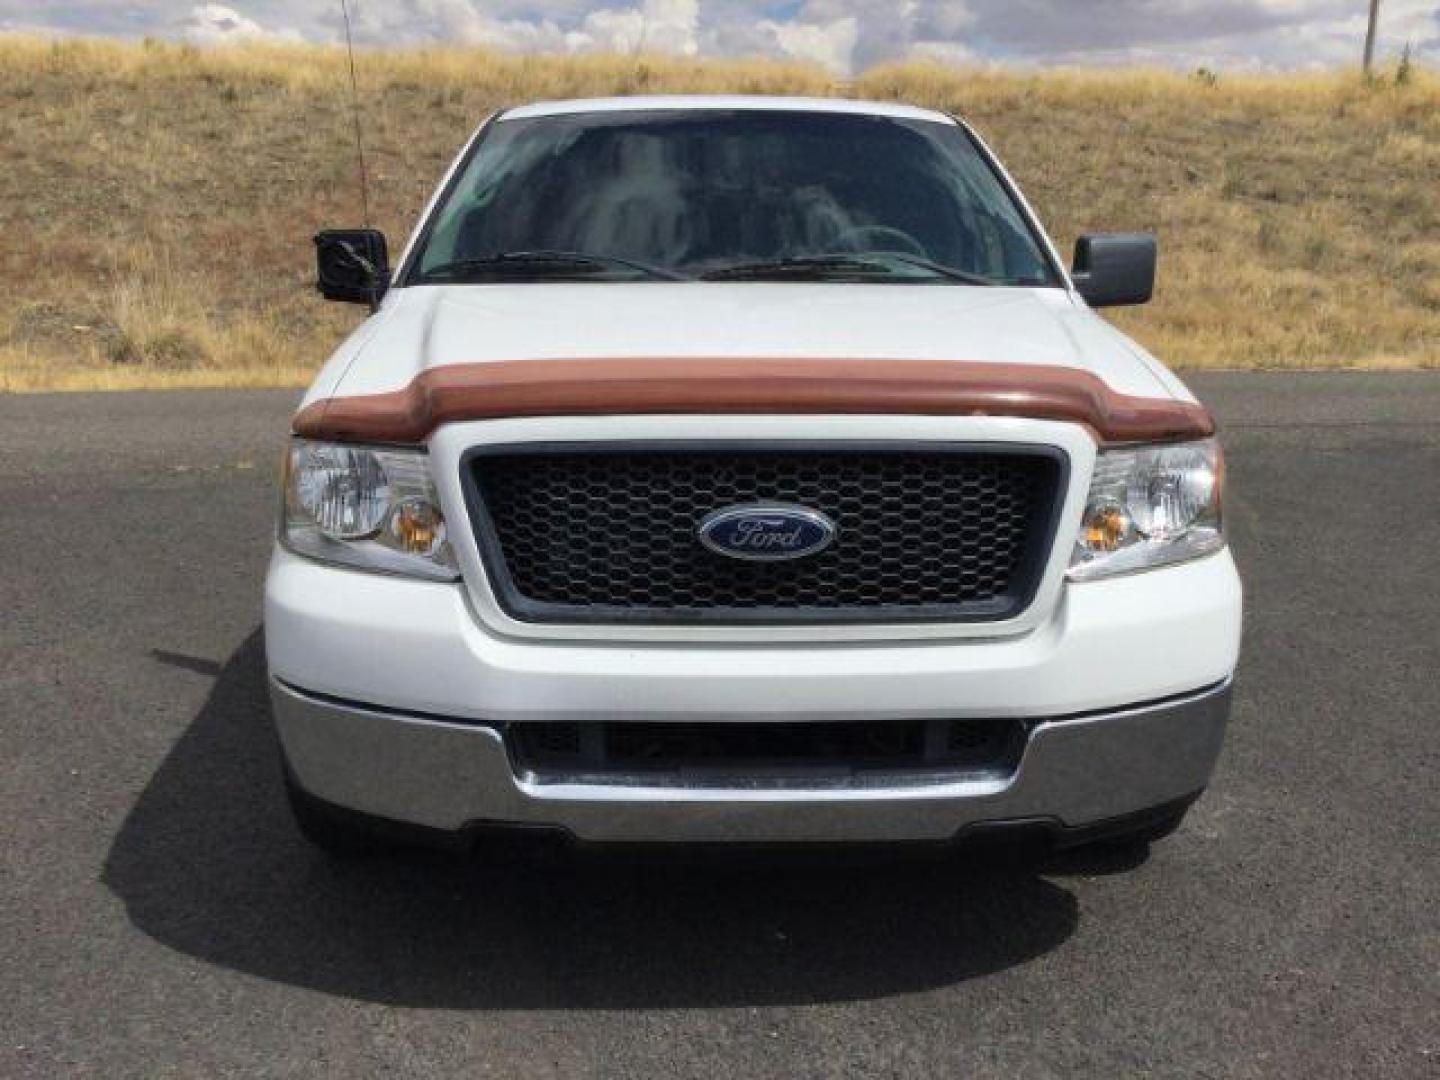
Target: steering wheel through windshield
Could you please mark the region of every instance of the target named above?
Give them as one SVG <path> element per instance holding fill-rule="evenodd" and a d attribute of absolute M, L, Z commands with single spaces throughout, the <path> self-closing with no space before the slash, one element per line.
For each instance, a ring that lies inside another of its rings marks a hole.
<path fill-rule="evenodd" d="M 887 226 L 869 225 L 851 227 L 840 231 L 825 253 L 852 253 L 898 251 L 929 259 L 929 253 L 916 239 L 899 229 Z"/>

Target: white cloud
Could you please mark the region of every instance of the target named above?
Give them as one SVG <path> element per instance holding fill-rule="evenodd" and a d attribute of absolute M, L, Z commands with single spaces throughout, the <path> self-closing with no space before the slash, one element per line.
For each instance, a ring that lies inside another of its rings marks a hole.
<path fill-rule="evenodd" d="M 1365 30 L 1366 6 L 1362 0 L 1106 0 L 1105 4 L 1065 3 L 1061 0 L 965 0 L 972 16 L 968 43 L 986 55 L 1007 62 L 1099 64 L 1152 63 L 1183 67 L 1201 64 L 1223 68 L 1296 68 L 1358 64 Z M 1408 40 L 1422 53 L 1440 62 L 1440 0 L 1384 0 L 1378 53 L 1394 57 Z"/>
<path fill-rule="evenodd" d="M 567 36 L 567 46 L 573 51 L 609 51 L 627 53 L 650 51 L 695 55 L 701 50 L 698 38 L 700 0 L 645 0 L 642 6 L 635 8 L 595 11 L 585 16 L 581 29 Z"/>
<path fill-rule="evenodd" d="M 411 44 L 434 41 L 484 45 L 521 52 L 658 51 L 690 56 L 699 53 L 700 0 L 645 0 L 636 6 L 583 10 L 584 5 L 540 1 L 534 4 L 486 3 L 479 0 L 352 0 L 351 13 L 356 39 L 365 44 Z M 316 23 L 333 31 L 340 26 L 339 14 L 333 12 L 318 14 Z"/>
<path fill-rule="evenodd" d="M 786 57 L 818 64 L 832 71 L 845 74 L 853 69 L 856 46 L 859 38 L 859 23 L 854 17 L 847 16 L 825 23 L 763 21 L 760 26 L 761 31 L 773 36 L 776 49 Z"/>
<path fill-rule="evenodd" d="M 911 50 L 912 55 L 917 58 L 954 66 L 984 66 L 987 62 L 987 58 L 960 42 L 941 40 L 923 40 L 915 42 Z"/>
<path fill-rule="evenodd" d="M 194 6 L 177 27 L 180 36 L 195 43 L 205 45 L 246 40 L 275 39 L 300 41 L 302 36 L 293 29 L 269 29 L 229 7 L 216 3 L 206 3 Z"/>
<path fill-rule="evenodd" d="M 852 52 L 853 66 L 858 69 L 905 56 L 909 53 L 918 11 L 928 5 L 927 0 L 805 0 L 796 18 L 800 21 L 822 27 L 853 19 L 856 30 L 856 40 Z"/>
<path fill-rule="evenodd" d="M 518 51 L 655 50 L 681 55 L 769 55 L 807 59 L 841 72 L 918 54 L 954 62 L 1019 64 L 1143 62 L 1179 66 L 1294 68 L 1358 63 L 1364 32 L 1365 0 L 349 0 L 358 41 L 372 45 L 404 45 L 438 41 L 481 44 Z M 19 25 L 82 33 L 179 36 L 206 42 L 257 36 L 299 36 L 332 42 L 340 36 L 339 0 L 228 0 L 226 4 L 171 0 L 0 0 L 0 27 Z M 1410 41 L 1422 61 L 1440 65 L 1440 0 L 1383 0 L 1379 54 L 1391 59 Z"/>

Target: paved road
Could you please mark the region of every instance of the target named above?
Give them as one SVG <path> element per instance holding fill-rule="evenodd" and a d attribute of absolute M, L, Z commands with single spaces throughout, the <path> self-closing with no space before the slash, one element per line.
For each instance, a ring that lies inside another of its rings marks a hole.
<path fill-rule="evenodd" d="M 733 1076 L 1440 1076 L 1440 572 L 1440 376 L 1217 376 L 1194 380 L 1228 427 L 1233 539 L 1249 590 L 1247 642 L 1232 734 L 1215 783 L 1177 838 L 1124 860 L 917 862 L 461 864 L 425 855 L 340 867 L 304 847 L 283 812 L 271 730 L 263 708 L 258 601 L 274 498 L 272 474 L 292 394 L 235 392 L 0 398 L 0 727 L 6 759 L 0 774 L 0 1076 L 330 1075 Z"/>

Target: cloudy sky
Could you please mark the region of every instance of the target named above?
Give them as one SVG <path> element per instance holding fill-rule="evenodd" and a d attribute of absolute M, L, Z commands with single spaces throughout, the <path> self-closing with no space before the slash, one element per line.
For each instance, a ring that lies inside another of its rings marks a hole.
<path fill-rule="evenodd" d="M 687 55 L 768 55 L 816 60 L 841 73 L 897 58 L 923 56 L 955 61 L 1025 65 L 1147 63 L 1183 67 L 1294 69 L 1356 63 L 1362 45 L 1369 0 L 350 0 L 358 41 L 370 44 L 465 42 L 529 51 L 658 50 Z M 185 0 L 0 0 L 0 28 L 127 36 L 165 36 L 206 43 L 250 36 L 333 41 L 340 35 L 339 0 L 230 0 L 226 3 Z M 1393 59 L 1407 42 L 1426 63 L 1440 63 L 1440 0 L 1383 0 L 1379 53 Z"/>

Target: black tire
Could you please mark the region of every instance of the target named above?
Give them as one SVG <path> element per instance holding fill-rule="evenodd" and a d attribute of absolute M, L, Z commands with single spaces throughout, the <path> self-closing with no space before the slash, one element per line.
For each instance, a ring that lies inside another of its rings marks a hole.
<path fill-rule="evenodd" d="M 374 854 L 387 848 L 389 844 L 360 818 L 352 816 L 304 791 L 287 766 L 283 774 L 288 802 L 297 828 L 306 840 L 329 855 L 341 858 L 356 858 Z"/>

